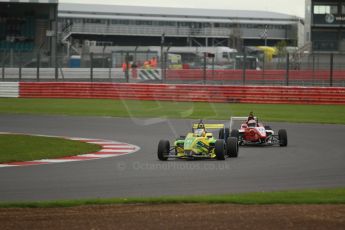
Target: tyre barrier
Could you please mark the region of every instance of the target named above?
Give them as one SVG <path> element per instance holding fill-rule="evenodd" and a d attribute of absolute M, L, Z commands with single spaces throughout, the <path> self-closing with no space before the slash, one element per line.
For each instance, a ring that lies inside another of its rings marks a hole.
<path fill-rule="evenodd" d="M 19 85 L 19 98 L 80 98 L 142 100 L 176 101 L 197 102 L 217 102 L 240 103 L 280 104 L 336 104 L 345 105 L 345 87 L 311 87 L 267 86 L 236 86 L 214 85 L 203 85 L 163 84 L 146 84 L 124 83 L 97 83 L 75 82 L 21 82 Z"/>

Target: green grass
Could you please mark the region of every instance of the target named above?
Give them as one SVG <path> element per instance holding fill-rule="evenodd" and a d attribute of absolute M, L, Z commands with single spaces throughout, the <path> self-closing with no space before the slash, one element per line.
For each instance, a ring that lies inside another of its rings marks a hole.
<path fill-rule="evenodd" d="M 227 120 L 231 116 L 246 116 L 252 110 L 261 120 L 268 121 L 293 122 L 314 123 L 345 124 L 345 106 L 341 105 L 276 105 L 254 104 L 211 103 L 181 102 L 138 101 L 124 100 L 88 99 L 6 99 L 2 98 L 0 101 L 0 114 L 31 114 L 54 115 L 91 116 L 131 117 L 164 117 L 186 119 L 203 119 L 207 120 L 212 119 Z"/>
<path fill-rule="evenodd" d="M 338 188 L 336 189 L 327 189 L 309 190 L 293 191 L 271 192 L 263 192 L 242 194 L 224 195 L 200 196 L 188 196 L 168 197 L 146 198 L 125 198 L 103 199 L 68 200 L 62 201 L 27 202 L 5 203 L 4 202 L 0 203 L 0 208 L 12 208 L 16 207 L 27 208 L 42 208 L 65 207 L 70 207 L 88 205 L 98 205 L 121 204 L 174 204 L 185 203 L 226 204 L 241 204 L 252 205 L 257 204 L 261 205 L 268 204 L 289 204 L 287 205 L 296 204 L 345 204 L 345 188 Z"/>
<path fill-rule="evenodd" d="M 0 163 L 4 163 L 20 161 L 28 161 L 42 159 L 49 159 L 82 154 L 87 153 L 96 152 L 102 148 L 97 145 L 79 142 L 80 141 L 75 141 L 58 138 L 48 137 L 32 136 L 24 135 L 0 134 Z"/>

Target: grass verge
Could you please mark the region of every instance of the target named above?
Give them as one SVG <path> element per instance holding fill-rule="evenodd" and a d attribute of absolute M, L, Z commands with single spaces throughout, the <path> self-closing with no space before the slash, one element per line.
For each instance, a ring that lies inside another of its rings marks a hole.
<path fill-rule="evenodd" d="M 4 134 L 0 134 L 0 163 L 4 163 L 22 161 L 28 161 L 42 159 L 49 159 L 62 157 L 66 156 L 70 156 L 100 151 L 101 147 L 97 145 L 79 142 L 79 141 L 68 140 L 60 138 L 49 137 L 33 136 L 24 135 Z"/>
<path fill-rule="evenodd" d="M 293 191 L 271 192 L 262 192 L 241 194 L 225 195 L 199 196 L 178 196 L 174 197 L 172 196 L 152 198 L 125 198 L 103 199 L 66 200 L 62 201 L 27 202 L 18 202 L 8 203 L 0 202 L 0 208 L 46 208 L 67 207 L 71 207 L 89 205 L 99 205 L 122 204 L 158 204 L 201 203 L 210 204 L 214 203 L 221 204 L 244 204 L 248 205 L 289 204 L 289 205 L 296 204 L 345 204 L 345 188 L 337 188 L 335 189 L 320 189 Z"/>
<path fill-rule="evenodd" d="M 0 98 L 0 114 L 29 114 L 52 115 L 98 116 L 125 117 L 161 117 L 185 119 L 226 120 L 231 116 L 246 116 L 252 110 L 261 120 L 268 121 L 293 122 L 314 123 L 345 124 L 345 106 L 341 105 L 282 105 L 248 104 L 216 103 L 189 102 L 173 102 L 151 101 L 116 100 L 98 99 L 20 99 Z"/>

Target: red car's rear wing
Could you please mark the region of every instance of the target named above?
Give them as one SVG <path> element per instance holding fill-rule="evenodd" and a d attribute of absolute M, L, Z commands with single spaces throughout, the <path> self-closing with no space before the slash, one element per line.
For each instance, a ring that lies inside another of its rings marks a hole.
<path fill-rule="evenodd" d="M 229 130 L 231 131 L 233 129 L 234 121 L 239 121 L 246 122 L 248 118 L 249 117 L 230 117 L 230 121 Z M 257 117 L 254 117 L 255 120 L 257 120 Z"/>

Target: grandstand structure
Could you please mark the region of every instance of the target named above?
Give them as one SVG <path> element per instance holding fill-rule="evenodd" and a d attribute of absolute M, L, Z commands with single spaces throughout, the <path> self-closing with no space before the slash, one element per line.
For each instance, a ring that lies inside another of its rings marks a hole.
<path fill-rule="evenodd" d="M 342 0 L 330 0 L 326 1 L 322 0 L 306 0 L 306 8 L 305 31 L 305 35 L 306 43 L 311 43 L 313 52 L 332 52 L 345 53 L 345 2 Z"/>
<path fill-rule="evenodd" d="M 22 65 L 28 67 L 36 67 L 38 62 L 42 67 L 52 67 L 56 65 L 65 66 L 73 55 L 85 57 L 91 52 L 104 54 L 106 47 L 129 46 L 191 46 L 207 47 L 222 46 L 230 47 L 241 51 L 244 46 L 251 46 L 264 45 L 273 46 L 280 41 L 286 41 L 288 45 L 301 47 L 304 40 L 304 20 L 298 17 L 279 13 L 259 11 L 179 8 L 130 6 L 74 3 L 66 3 L 56 0 L 0 0 L 0 61 L 2 66 L 11 67 Z"/>
<path fill-rule="evenodd" d="M 50 57 L 48 61 L 50 65 L 54 65 L 56 52 L 57 36 L 57 12 L 58 0 L 0 0 L 0 54 L 1 62 L 11 66 L 20 58 L 22 63 L 32 61 L 32 54 L 35 52 L 40 52 L 45 54 Z M 24 61 L 25 54 L 29 54 L 29 57 Z"/>
<path fill-rule="evenodd" d="M 61 41 L 73 51 L 77 51 L 86 46 L 158 46 L 163 42 L 171 46 L 227 46 L 239 49 L 244 46 L 267 45 L 272 46 L 283 40 L 292 46 L 301 46 L 304 41 L 304 21 L 299 17 L 278 13 L 259 11 L 237 10 L 200 9 L 180 8 L 152 7 L 115 5 L 100 5 L 82 4 L 60 3 L 58 12 L 59 22 L 59 29 L 61 33 Z"/>

